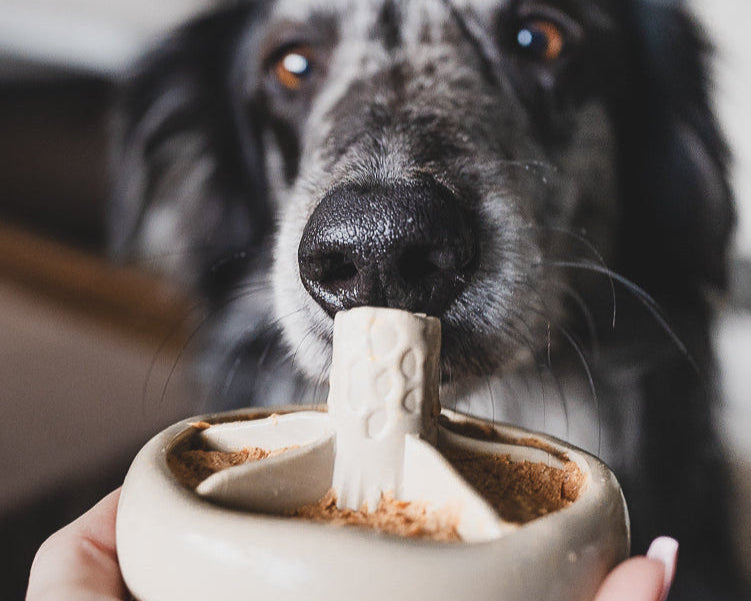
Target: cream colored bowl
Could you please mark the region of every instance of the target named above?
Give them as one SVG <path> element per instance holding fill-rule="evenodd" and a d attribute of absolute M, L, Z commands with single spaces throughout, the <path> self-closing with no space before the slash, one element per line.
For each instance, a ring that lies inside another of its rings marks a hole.
<path fill-rule="evenodd" d="M 154 437 L 135 458 L 123 487 L 117 518 L 117 551 L 126 584 L 138 601 L 284 600 L 329 601 L 393 601 L 423 599 L 434 601 L 480 600 L 505 601 L 589 601 L 608 572 L 628 555 L 630 542 L 628 514 L 621 490 L 612 472 L 595 457 L 552 438 L 503 424 L 491 426 L 505 439 L 535 438 L 574 460 L 587 480 L 585 489 L 571 506 L 533 521 L 493 541 L 474 543 L 444 543 L 405 539 L 353 528 L 331 526 L 222 508 L 203 499 L 177 481 L 167 465 L 167 454 L 195 431 L 189 424 L 201 420 L 211 423 L 242 415 L 258 415 L 262 412 L 249 410 L 237 413 L 204 416 L 182 421 Z M 474 440 L 465 445 L 492 453 L 511 453 L 512 460 L 556 462 L 553 456 L 537 448 Z M 451 420 L 489 425 L 445 410 Z"/>

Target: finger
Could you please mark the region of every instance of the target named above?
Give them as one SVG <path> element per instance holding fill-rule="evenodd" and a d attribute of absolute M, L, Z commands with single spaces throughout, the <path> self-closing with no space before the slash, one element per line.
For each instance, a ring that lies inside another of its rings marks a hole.
<path fill-rule="evenodd" d="M 85 514 L 50 537 L 39 549 L 32 565 L 26 601 L 112 601 L 125 599 L 126 591 L 118 566 L 115 543 L 115 520 L 120 491 L 116 490 L 106 497 Z"/>
<path fill-rule="evenodd" d="M 647 557 L 654 560 L 660 561 L 664 566 L 663 596 L 662 601 L 666 598 L 673 581 L 677 564 L 678 550 L 678 543 L 675 539 L 668 537 L 659 537 L 652 542 L 647 552 Z"/>
<path fill-rule="evenodd" d="M 595 601 L 663 601 L 663 589 L 665 569 L 662 562 L 644 557 L 635 557 L 625 561 L 609 574 L 595 597 Z"/>

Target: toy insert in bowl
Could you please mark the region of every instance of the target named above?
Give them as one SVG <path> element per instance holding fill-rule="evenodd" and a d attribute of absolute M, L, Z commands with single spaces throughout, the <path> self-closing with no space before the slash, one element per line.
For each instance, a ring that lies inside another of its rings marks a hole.
<path fill-rule="evenodd" d="M 493 509 L 503 521 L 520 526 L 569 506 L 577 500 L 586 487 L 586 477 L 577 464 L 562 452 L 535 438 L 513 439 L 501 435 L 491 427 L 482 427 L 442 415 L 438 421 L 441 431 L 466 437 L 480 443 L 512 445 L 521 449 L 537 449 L 549 454 L 548 461 L 517 460 L 507 453 L 482 452 L 440 439 L 439 450 L 453 468 Z M 398 500 L 391 492 L 383 493 L 375 510 L 367 507 L 367 503 L 356 509 L 338 507 L 336 491 L 331 487 L 318 501 L 278 514 L 290 518 L 304 519 L 336 525 L 361 527 L 392 535 L 446 542 L 461 542 L 462 538 L 458 531 L 456 512 L 433 509 L 426 502 Z M 201 434 L 213 425 L 206 422 L 196 423 L 170 450 L 167 456 L 168 464 L 176 479 L 185 487 L 194 490 L 206 479 L 222 470 L 275 457 L 300 447 L 295 446 L 271 449 L 250 446 L 233 452 L 213 449 Z M 253 418 L 276 420 L 279 414 L 269 416 L 261 414 Z"/>

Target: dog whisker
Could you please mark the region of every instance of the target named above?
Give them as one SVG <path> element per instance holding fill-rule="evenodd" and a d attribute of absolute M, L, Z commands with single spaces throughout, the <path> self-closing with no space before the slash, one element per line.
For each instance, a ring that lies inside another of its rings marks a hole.
<path fill-rule="evenodd" d="M 235 293 L 237 300 L 241 299 L 245 297 L 249 297 L 261 293 L 271 293 L 273 289 L 270 280 L 265 279 L 260 281 L 256 280 L 249 283 L 239 283 L 229 288 L 229 292 Z"/>
<path fill-rule="evenodd" d="M 584 270 L 604 275 L 618 282 L 642 304 L 656 321 L 661 328 L 668 336 L 679 351 L 690 364 L 697 375 L 701 375 L 701 370 L 683 342 L 668 321 L 659 304 L 642 288 L 634 282 L 612 270 L 603 266 L 586 262 L 556 261 L 545 261 L 546 265 L 553 267 Z"/>
<path fill-rule="evenodd" d="M 564 282 L 552 279 L 551 284 L 563 292 L 566 297 L 570 298 L 579 310 L 584 320 L 590 342 L 593 357 L 598 357 L 600 353 L 600 342 L 595 319 L 583 296 L 576 291 L 573 287 Z"/>
<path fill-rule="evenodd" d="M 485 383 L 488 395 L 488 400 L 490 411 L 491 421 L 495 423 L 495 401 L 492 387 L 490 377 L 489 375 L 485 375 Z"/>
<path fill-rule="evenodd" d="M 584 246 L 586 250 L 594 256 L 596 263 L 605 269 L 608 269 L 607 264 L 602 254 L 593 243 L 582 234 L 567 228 L 559 227 L 534 225 L 530 224 L 528 228 L 553 232 L 567 236 Z M 608 277 L 611 290 L 612 304 L 612 318 L 613 328 L 615 326 L 617 311 L 617 305 L 615 287 L 612 277 Z"/>
<path fill-rule="evenodd" d="M 319 391 L 324 385 L 328 378 L 330 370 L 330 361 L 328 361 L 326 365 L 320 372 L 319 376 L 315 380 L 315 387 L 313 391 L 312 403 L 320 403 L 325 402 L 325 399 L 319 399 Z"/>
<path fill-rule="evenodd" d="M 537 288 L 527 285 L 530 299 L 535 299 L 539 303 L 539 307 L 532 303 L 528 303 L 525 308 L 537 316 L 545 323 L 544 340 L 544 355 L 540 356 L 543 352 L 535 349 L 531 350 L 537 359 L 534 363 L 541 389 L 543 418 L 543 426 L 547 429 L 547 407 L 544 372 L 548 373 L 555 384 L 561 404 L 565 428 L 565 434 L 568 438 L 570 425 L 568 402 L 564 389 L 553 367 L 553 342 L 552 331 L 554 326 L 556 330 L 561 329 L 551 317 L 551 313 L 543 296 Z"/>
<path fill-rule="evenodd" d="M 564 428 L 564 436 L 567 441 L 570 437 L 570 428 L 571 424 L 570 420 L 569 401 L 565 388 L 561 382 L 559 376 L 553 368 L 552 361 L 550 366 L 546 366 L 546 370 L 554 384 L 563 414 Z M 544 379 L 540 379 L 542 389 L 543 411 L 546 407 L 545 397 Z"/>
<path fill-rule="evenodd" d="M 593 375 L 585 354 L 579 343 L 576 340 L 565 328 L 558 326 L 560 332 L 568 342 L 578 357 L 586 375 L 592 397 L 594 404 L 595 415 L 597 426 L 597 456 L 601 454 L 602 439 L 601 414 L 599 399 L 596 388 Z"/>
<path fill-rule="evenodd" d="M 216 358 L 220 366 L 216 371 L 216 377 L 214 383 L 206 387 L 210 394 L 219 394 L 214 403 L 227 398 L 227 394 L 230 389 L 232 382 L 239 368 L 238 361 L 242 362 L 244 355 L 243 344 L 252 338 L 258 340 L 268 339 L 256 361 L 256 369 L 261 373 L 272 348 L 276 342 L 277 336 L 281 329 L 281 321 L 303 310 L 298 310 L 261 324 L 253 323 L 244 328 L 233 328 L 232 336 L 221 340 L 221 356 Z M 222 385 L 217 382 L 221 377 Z M 270 371 L 274 366 L 268 366 Z M 221 391 L 221 393 L 211 391 Z"/>
<path fill-rule="evenodd" d="M 228 395 L 230 389 L 239 368 L 242 362 L 242 357 L 238 355 L 235 358 L 230 369 L 225 374 L 221 390 L 218 394 L 218 399 L 225 399 Z"/>
<path fill-rule="evenodd" d="M 601 452 L 602 438 L 601 427 L 602 423 L 600 412 L 599 399 L 591 367 L 584 349 L 581 344 L 567 328 L 549 318 L 549 313 L 546 308 L 545 300 L 538 295 L 542 309 L 532 306 L 528 306 L 529 310 L 536 314 L 546 322 L 546 363 L 537 363 L 537 366 L 543 367 L 551 377 L 555 385 L 561 405 L 565 427 L 565 435 L 567 439 L 570 435 L 570 420 L 567 393 L 554 368 L 552 350 L 552 329 L 556 330 L 574 351 L 578 360 L 584 371 L 593 401 L 598 432 L 597 437 L 597 454 Z M 544 406 L 544 381 L 538 368 L 542 389 Z M 546 421 L 544 414 L 542 421 Z"/>
<path fill-rule="evenodd" d="M 296 362 L 297 356 L 299 352 L 302 348 L 305 342 L 309 339 L 311 335 L 314 335 L 314 329 L 309 329 L 307 333 L 303 336 L 295 349 L 289 356 L 291 364 L 294 368 Z"/>
<path fill-rule="evenodd" d="M 141 396 L 141 402 L 144 406 L 148 401 L 148 390 L 151 383 L 156 366 L 160 358 L 168 347 L 176 342 L 177 336 L 184 333 L 187 324 L 191 323 L 199 311 L 202 313 L 206 310 L 204 303 L 200 301 L 195 301 L 187 309 L 186 313 L 179 318 L 170 328 L 155 351 L 150 362 L 142 387 Z M 161 404 L 165 401 L 164 394 L 158 399 Z M 183 346 L 188 341 L 182 341 L 178 346 Z"/>
<path fill-rule="evenodd" d="M 188 349 L 206 326 L 213 322 L 216 316 L 233 304 L 248 297 L 250 293 L 246 289 L 240 294 L 226 298 L 221 304 L 210 311 L 206 311 L 203 316 L 187 334 L 181 343 L 165 381 L 161 388 L 160 403 L 164 403 L 166 398 L 168 389 L 178 367 L 182 361 Z M 190 318 L 186 316 L 174 327 L 172 332 L 166 336 L 163 342 L 157 350 L 148 370 L 142 390 L 142 398 L 144 403 L 147 397 L 148 388 L 157 360 L 175 334 L 183 332 L 184 324 Z M 204 309 L 204 303 L 196 302 L 190 309 L 189 314 L 195 310 Z M 237 336 L 237 340 L 242 340 L 248 333 L 243 331 L 241 336 Z M 258 328 L 255 324 L 253 331 Z M 274 320 L 273 324 L 279 320 Z M 263 327 L 259 331 L 264 331 Z"/>

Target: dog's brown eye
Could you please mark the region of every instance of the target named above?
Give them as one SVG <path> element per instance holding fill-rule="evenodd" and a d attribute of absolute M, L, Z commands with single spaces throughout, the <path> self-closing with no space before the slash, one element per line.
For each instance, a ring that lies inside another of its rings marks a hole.
<path fill-rule="evenodd" d="M 561 27 L 552 21 L 543 19 L 534 19 L 525 23 L 518 31 L 516 40 L 520 48 L 534 57 L 549 62 L 554 61 L 560 57 L 564 50 L 566 40 L 565 35 Z"/>
<path fill-rule="evenodd" d="M 304 82 L 311 74 L 313 70 L 313 52 L 311 47 L 304 45 L 299 45 L 287 49 L 274 61 L 272 69 L 274 76 L 281 85 L 288 90 L 292 91 L 296 91 L 300 89 Z"/>

